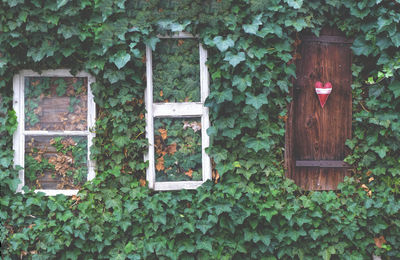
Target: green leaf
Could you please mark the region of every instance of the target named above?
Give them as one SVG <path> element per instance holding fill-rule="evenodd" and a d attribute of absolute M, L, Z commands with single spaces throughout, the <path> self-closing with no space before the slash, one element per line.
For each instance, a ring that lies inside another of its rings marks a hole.
<path fill-rule="evenodd" d="M 303 4 L 303 0 L 285 0 L 286 3 L 291 7 L 295 9 L 297 9 L 301 8 L 301 7 Z"/>
<path fill-rule="evenodd" d="M 155 37 L 145 40 L 145 44 L 150 46 L 153 52 L 154 50 L 155 52 L 156 44 L 161 41 L 160 40 L 158 37 Z"/>
<path fill-rule="evenodd" d="M 69 2 L 69 0 L 57 0 L 57 9 L 61 8 L 63 6 Z"/>
<path fill-rule="evenodd" d="M 260 140 L 256 138 L 251 138 L 246 142 L 245 146 L 249 148 L 255 150 L 253 151 L 257 152 L 263 149 L 264 150 L 268 152 L 270 148 L 270 143 L 265 140 Z"/>
<path fill-rule="evenodd" d="M 191 23 L 189 20 L 187 20 L 181 24 L 179 23 L 172 23 L 170 24 L 170 28 L 172 32 L 180 32 L 184 31 L 187 26 Z"/>
<path fill-rule="evenodd" d="M 221 103 L 225 101 L 232 101 L 233 96 L 232 91 L 232 89 L 225 89 L 225 90 L 219 93 L 218 94 L 216 98 L 217 103 Z"/>
<path fill-rule="evenodd" d="M 274 210 L 264 209 L 266 210 L 262 210 L 260 213 L 260 217 L 261 216 L 265 217 L 268 222 L 270 222 L 273 216 L 278 214 L 278 211 Z"/>
<path fill-rule="evenodd" d="M 372 149 L 378 154 L 381 159 L 383 159 L 386 155 L 386 154 L 389 150 L 390 149 L 386 146 L 379 146 L 377 147 L 373 147 Z"/>
<path fill-rule="evenodd" d="M 398 98 L 400 95 L 400 81 L 394 80 L 388 87 L 393 93 L 395 98 Z"/>
<path fill-rule="evenodd" d="M 134 252 L 135 246 L 130 242 L 128 242 L 124 248 L 124 252 L 127 254 L 131 253 L 133 250 Z"/>
<path fill-rule="evenodd" d="M 279 80 L 277 83 L 277 84 L 282 91 L 286 93 L 288 93 L 289 92 L 288 85 L 286 81 Z"/>
<path fill-rule="evenodd" d="M 355 55 L 360 56 L 358 55 L 363 55 L 367 56 L 372 52 L 372 48 L 370 46 L 365 40 L 363 36 L 358 36 L 354 41 L 352 47 L 351 47 Z"/>
<path fill-rule="evenodd" d="M 202 249 L 206 250 L 210 252 L 212 252 L 212 244 L 210 240 L 206 240 L 204 241 L 198 241 L 197 243 L 197 247 L 198 249 Z"/>
<path fill-rule="evenodd" d="M 267 104 L 268 104 L 267 94 L 263 93 L 258 95 L 259 96 L 255 96 L 249 93 L 246 93 L 247 98 L 246 99 L 245 103 L 249 105 L 251 105 L 258 110 L 259 109 L 260 109 L 262 105 Z"/>
<path fill-rule="evenodd" d="M 241 62 L 245 60 L 245 54 L 244 52 L 240 52 L 237 54 L 236 55 L 231 52 L 227 52 L 225 56 L 224 60 L 229 62 L 233 67 L 235 67 Z"/>
<path fill-rule="evenodd" d="M 131 58 L 130 54 L 122 50 L 118 52 L 113 56 L 111 57 L 110 61 L 111 61 L 116 65 L 118 69 L 120 69 L 126 65 L 130 60 Z"/>
<path fill-rule="evenodd" d="M 386 19 L 382 16 L 381 15 L 378 19 L 377 23 L 378 27 L 378 31 L 380 31 L 384 28 L 382 27 L 385 27 L 391 24 L 392 23 L 392 19 Z"/>
<path fill-rule="evenodd" d="M 262 16 L 262 14 L 258 14 L 253 20 L 252 24 L 244 24 L 242 27 L 246 33 L 253 34 L 257 34 L 258 29 L 259 27 L 262 23 L 260 20 Z"/>
<path fill-rule="evenodd" d="M 214 37 L 213 41 L 217 48 L 222 52 L 224 52 L 229 48 L 234 46 L 234 41 L 228 36 L 226 40 L 222 39 L 224 38 L 220 36 L 215 36 L 217 37 Z"/>
<path fill-rule="evenodd" d="M 0 165 L 5 168 L 8 168 L 11 164 L 12 158 L 10 157 L 4 157 L 0 158 Z"/>
<path fill-rule="evenodd" d="M 280 26 L 276 24 L 272 24 L 268 23 L 269 24 L 265 24 L 263 28 L 257 33 L 257 36 L 264 38 L 266 35 L 270 34 L 274 34 L 278 36 L 280 38 L 282 37 L 283 33 L 281 26 Z"/>
<path fill-rule="evenodd" d="M 400 32 L 395 33 L 392 37 L 391 35 L 391 38 L 393 43 L 397 48 L 400 47 Z"/>
<path fill-rule="evenodd" d="M 237 75 L 234 75 L 233 82 L 232 80 L 232 85 L 237 87 L 241 92 L 245 91 L 246 88 L 250 86 L 251 86 L 252 83 L 250 74 L 247 74 L 244 78 Z"/>

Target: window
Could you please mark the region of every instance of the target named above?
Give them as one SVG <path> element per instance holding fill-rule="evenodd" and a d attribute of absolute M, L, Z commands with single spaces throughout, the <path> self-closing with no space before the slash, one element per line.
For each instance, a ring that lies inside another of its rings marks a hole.
<path fill-rule="evenodd" d="M 146 98 L 147 120 L 146 131 L 149 142 L 149 149 L 145 159 L 149 161 L 149 167 L 147 171 L 147 180 L 151 189 L 160 190 L 195 189 L 208 179 L 211 179 L 211 167 L 210 160 L 204 149 L 210 144 L 206 131 L 209 126 L 208 108 L 204 107 L 204 103 L 209 91 L 209 75 L 205 63 L 207 59 L 207 52 L 193 35 L 185 33 L 180 33 L 170 37 L 161 37 L 154 53 L 148 45 L 146 49 L 147 81 Z"/>
<path fill-rule="evenodd" d="M 19 172 L 21 183 L 16 191 L 21 192 L 23 186 L 35 187 L 37 192 L 40 191 L 50 195 L 62 194 L 69 195 L 74 195 L 85 182 L 94 178 L 94 166 L 90 158 L 90 148 L 94 134 L 90 129 L 94 126 L 95 118 L 95 106 L 90 86 L 94 81 L 93 77 L 86 73 L 82 72 L 74 76 L 67 70 L 49 70 L 39 74 L 29 70 L 25 70 L 14 76 L 13 82 L 14 94 L 13 106 L 18 118 L 18 128 L 14 135 L 13 145 L 14 149 L 14 164 L 25 168 Z"/>

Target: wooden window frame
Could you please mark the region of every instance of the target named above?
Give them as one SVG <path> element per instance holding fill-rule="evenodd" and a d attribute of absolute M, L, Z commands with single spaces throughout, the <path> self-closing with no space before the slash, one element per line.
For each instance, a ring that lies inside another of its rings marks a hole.
<path fill-rule="evenodd" d="M 18 165 L 19 166 L 24 167 L 25 153 L 25 135 L 44 136 L 78 136 L 87 137 L 87 153 L 88 169 L 87 180 L 90 181 L 95 177 L 95 162 L 90 159 L 90 148 L 92 144 L 95 133 L 91 130 L 95 124 L 96 109 L 91 88 L 91 84 L 95 82 L 95 78 L 86 72 L 80 72 L 73 76 L 68 69 L 58 69 L 56 70 L 45 70 L 40 74 L 31 70 L 23 70 L 13 77 L 13 89 L 14 93 L 13 98 L 13 107 L 16 113 L 18 125 L 13 137 L 14 163 L 14 167 Z M 83 131 L 69 131 L 25 130 L 25 94 L 24 90 L 25 86 L 24 81 L 25 77 L 85 77 L 88 79 L 87 88 L 88 93 L 87 104 L 88 108 L 87 113 L 87 130 Z M 42 192 L 49 196 L 54 196 L 59 194 L 63 194 L 69 196 L 76 195 L 79 190 L 77 189 L 36 189 L 35 192 Z M 19 178 L 21 182 L 17 188 L 17 192 L 23 193 L 22 189 L 25 185 L 24 170 L 19 170 Z"/>
<path fill-rule="evenodd" d="M 206 65 L 207 57 L 207 52 L 203 47 L 199 42 L 200 87 L 201 98 L 199 102 L 159 103 L 153 103 L 152 50 L 150 46 L 146 46 L 146 66 L 147 86 L 145 94 L 146 110 L 146 134 L 149 144 L 148 152 L 145 156 L 145 160 L 149 161 L 149 165 L 146 176 L 149 188 L 156 190 L 168 190 L 195 189 L 202 185 L 205 181 L 211 179 L 211 164 L 210 159 L 205 150 L 209 145 L 209 137 L 206 131 L 209 126 L 209 109 L 203 105 L 209 93 L 209 73 Z M 154 117 L 170 118 L 197 117 L 201 117 L 202 163 L 202 181 L 184 181 L 162 182 L 157 182 L 155 176 L 154 136 Z M 181 32 L 171 36 L 157 36 L 162 39 L 198 38 L 190 34 Z"/>

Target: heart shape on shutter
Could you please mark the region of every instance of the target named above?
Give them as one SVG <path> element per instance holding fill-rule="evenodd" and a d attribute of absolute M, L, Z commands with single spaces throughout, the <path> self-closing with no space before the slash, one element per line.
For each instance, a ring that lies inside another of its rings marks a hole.
<path fill-rule="evenodd" d="M 332 90 L 332 84 L 329 82 L 325 83 L 325 85 L 323 85 L 323 83 L 319 81 L 318 80 L 315 84 L 315 87 L 316 93 L 318 96 L 320 103 L 322 107 L 323 108 Z"/>

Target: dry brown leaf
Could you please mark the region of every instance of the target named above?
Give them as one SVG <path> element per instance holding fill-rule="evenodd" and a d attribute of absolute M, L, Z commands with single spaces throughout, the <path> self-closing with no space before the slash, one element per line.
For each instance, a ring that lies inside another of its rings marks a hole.
<path fill-rule="evenodd" d="M 361 188 L 363 188 L 365 192 L 366 190 L 366 192 L 370 189 L 364 184 L 363 185 L 362 183 Z"/>
<path fill-rule="evenodd" d="M 141 187 L 142 185 L 142 187 L 146 186 L 146 180 L 141 178 L 139 181 Z"/>
<path fill-rule="evenodd" d="M 172 144 L 167 147 L 168 154 L 173 155 L 177 150 L 177 144 L 175 143 Z"/>
<path fill-rule="evenodd" d="M 161 171 L 165 169 L 164 164 L 164 157 L 161 157 L 157 159 L 157 162 L 156 167 L 157 171 Z"/>
<path fill-rule="evenodd" d="M 160 128 L 159 130 L 158 128 L 159 133 L 160 133 L 163 140 L 165 140 L 167 137 L 167 130 L 165 129 Z"/>
<path fill-rule="evenodd" d="M 184 40 L 180 40 L 182 39 L 178 40 L 178 46 L 181 46 L 184 42 Z"/>
<path fill-rule="evenodd" d="M 42 158 L 40 154 L 35 157 L 34 158 L 37 162 L 41 163 L 42 162 Z"/>
<path fill-rule="evenodd" d="M 159 94 L 162 98 L 163 95 L 163 93 L 162 89 L 159 93 Z"/>
<path fill-rule="evenodd" d="M 370 177 L 368 181 L 369 183 L 373 181 L 374 179 L 374 177 Z"/>
<path fill-rule="evenodd" d="M 144 118 L 144 114 L 142 113 L 140 113 L 139 118 L 142 120 Z"/>
<path fill-rule="evenodd" d="M 387 242 L 384 237 L 383 234 L 382 236 L 375 238 L 374 239 L 375 244 L 378 248 L 382 248 L 382 245 L 386 243 Z"/>
<path fill-rule="evenodd" d="M 218 172 L 219 171 L 216 170 L 212 171 L 212 177 L 214 181 L 215 184 L 217 184 L 219 180 L 220 177 Z"/>
<path fill-rule="evenodd" d="M 193 170 L 191 169 L 188 170 L 190 171 L 185 172 L 185 176 L 186 175 L 191 178 L 192 178 L 193 174 Z"/>

